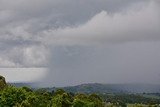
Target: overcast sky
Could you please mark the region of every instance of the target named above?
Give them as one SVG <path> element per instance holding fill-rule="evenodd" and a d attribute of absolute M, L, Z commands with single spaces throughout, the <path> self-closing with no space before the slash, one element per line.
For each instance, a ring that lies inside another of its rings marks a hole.
<path fill-rule="evenodd" d="M 19 68 L 17 71 L 13 70 L 14 74 L 12 78 L 11 73 L 1 69 L 0 74 L 5 74 L 11 82 L 18 78 L 16 76 L 19 72 L 20 74 L 20 68 L 30 69 L 28 68 L 46 68 L 49 70 L 44 75 L 42 80 L 46 82 L 41 85 L 52 85 L 59 86 L 74 85 L 84 83 L 96 83 L 94 82 L 103 83 L 148 83 L 159 84 L 160 78 L 160 4 L 159 0 L 13 0 L 15 1 L 7 0 L 0 0 L 0 68 Z M 29 72 L 27 72 L 28 70 L 21 69 L 27 75 L 32 78 L 37 78 L 38 72 L 34 70 Z M 16 81 L 24 81 L 24 79 L 19 79 Z M 19 78 L 24 78 L 23 76 L 19 76 Z"/>

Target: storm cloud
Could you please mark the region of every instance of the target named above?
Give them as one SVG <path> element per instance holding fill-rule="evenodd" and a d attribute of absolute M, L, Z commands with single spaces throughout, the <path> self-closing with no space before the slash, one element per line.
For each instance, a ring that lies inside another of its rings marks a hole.
<path fill-rule="evenodd" d="M 12 1 L 6 0 L 0 0 L 0 67 L 28 68 L 33 67 L 44 67 L 49 69 L 48 74 L 45 79 L 46 84 L 40 84 L 45 85 L 58 85 L 56 86 L 72 85 L 91 82 L 112 83 L 133 83 L 137 82 L 158 84 L 160 80 L 159 76 L 160 52 L 159 50 L 160 46 L 160 30 L 159 32 L 160 24 L 160 2 L 157 0 L 121 0 L 117 1 L 109 0 L 81 0 L 77 1 L 73 0 L 16 0 Z"/>
<path fill-rule="evenodd" d="M 72 27 L 81 25 L 85 24 L 89 20 L 97 14 L 104 10 L 109 11 L 110 14 L 113 14 L 127 8 L 131 5 L 137 3 L 137 1 L 133 1 L 123 0 L 116 2 L 109 0 L 104 0 L 100 1 L 94 0 L 84 0 L 80 1 L 70 0 L 34 0 L 17 0 L 13 1 L 5 0 L 0 0 L 0 50 L 1 48 L 0 55 L 1 67 L 47 67 L 46 61 L 48 60 L 47 52 L 49 55 L 48 44 L 48 37 L 50 40 L 50 36 L 45 34 L 47 32 L 54 29 L 60 29 L 68 27 Z M 29 64 L 25 62 L 33 62 L 31 61 L 25 61 L 33 58 L 34 57 L 39 60 L 34 60 L 34 63 Z M 40 55 L 32 55 L 35 53 L 45 53 Z M 56 39 L 49 42 L 56 42 Z M 26 54 L 28 48 L 30 52 Z M 30 48 L 34 47 L 34 51 Z M 27 55 L 30 53 L 31 55 Z"/>
<path fill-rule="evenodd" d="M 116 13 L 112 15 L 108 14 L 107 11 L 103 11 L 99 13 L 93 17 L 87 22 L 84 24 L 80 25 L 77 27 L 71 27 L 61 28 L 54 30 L 45 31 L 43 35 L 48 36 L 48 39 L 46 36 L 46 42 L 47 42 L 63 44 L 89 44 L 93 42 L 98 43 L 115 43 L 133 41 L 143 41 L 156 40 L 160 40 L 160 34 L 159 30 L 160 26 L 160 19 L 159 21 L 160 16 L 160 12 L 159 5 L 154 4 L 157 2 L 151 2 L 150 4 L 142 5 L 142 7 L 134 6 L 127 11 L 125 12 Z"/>

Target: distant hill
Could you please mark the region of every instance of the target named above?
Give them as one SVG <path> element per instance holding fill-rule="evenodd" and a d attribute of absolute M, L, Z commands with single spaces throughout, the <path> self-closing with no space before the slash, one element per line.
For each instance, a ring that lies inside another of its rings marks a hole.
<path fill-rule="evenodd" d="M 90 83 L 88 84 L 83 84 L 75 86 L 60 87 L 69 92 L 73 92 L 73 93 L 77 92 L 90 93 L 95 93 L 93 92 L 98 93 L 160 93 L 160 85 L 148 84 L 104 84 L 94 83 Z M 11 83 L 11 85 L 14 85 L 18 87 L 26 86 L 31 87 L 35 86 L 35 84 L 33 83 Z M 45 88 L 49 91 L 51 91 L 57 88 L 60 88 L 58 87 L 54 87 L 52 88 Z"/>
<path fill-rule="evenodd" d="M 69 87 L 65 87 L 63 88 L 67 91 L 74 92 L 78 92 L 93 93 L 93 92 L 98 93 L 122 93 L 120 92 L 127 93 L 160 93 L 160 85 L 146 84 L 105 84 L 93 83 L 91 84 L 85 84 L 74 86 Z"/>

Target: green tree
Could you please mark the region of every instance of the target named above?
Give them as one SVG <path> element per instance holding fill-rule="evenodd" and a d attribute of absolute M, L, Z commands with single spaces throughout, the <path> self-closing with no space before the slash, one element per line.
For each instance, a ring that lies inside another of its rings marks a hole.
<path fill-rule="evenodd" d="M 93 93 L 94 94 L 89 95 L 89 97 L 88 97 L 90 101 L 94 102 L 94 106 L 97 107 L 103 107 L 104 105 L 102 100 L 97 94 Z"/>
<path fill-rule="evenodd" d="M 71 107 L 72 103 L 72 97 L 67 93 L 63 90 L 61 89 L 57 89 L 59 90 L 56 90 L 51 100 L 51 102 L 50 106 L 53 107 Z"/>
<path fill-rule="evenodd" d="M 47 107 L 45 106 L 50 105 L 51 101 L 51 95 L 47 90 L 43 89 L 39 89 L 35 91 L 34 94 L 35 94 L 37 99 L 38 99 L 37 104 L 38 107 Z"/>
<path fill-rule="evenodd" d="M 74 98 L 73 104 L 72 107 L 104 107 L 104 106 L 100 97 L 97 96 L 99 95 L 93 94 L 92 94 L 89 96 L 83 93 L 77 93 Z"/>
<path fill-rule="evenodd" d="M 4 77 L 2 76 L 0 76 L 0 90 L 4 89 L 7 85 Z"/>
<path fill-rule="evenodd" d="M 33 92 L 31 88 L 25 86 L 21 88 L 28 92 Z"/>
<path fill-rule="evenodd" d="M 26 91 L 21 88 L 17 88 L 12 86 L 9 86 L 6 88 L 2 91 L 1 90 L 0 99 L 0 106 L 3 107 L 13 107 L 16 103 L 20 103 L 24 100 L 26 99 Z"/>

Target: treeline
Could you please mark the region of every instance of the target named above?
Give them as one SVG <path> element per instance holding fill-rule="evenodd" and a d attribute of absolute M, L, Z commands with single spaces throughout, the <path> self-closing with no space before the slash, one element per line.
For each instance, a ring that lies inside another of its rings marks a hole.
<path fill-rule="evenodd" d="M 153 98 L 151 93 L 151 97 L 146 98 L 148 97 L 146 97 L 142 94 L 135 94 L 131 93 L 133 94 L 121 93 L 115 93 L 113 94 L 109 93 L 107 94 L 106 92 L 105 94 L 101 94 L 101 96 L 104 100 L 105 99 L 106 104 L 108 102 L 116 105 L 118 102 L 120 105 L 124 105 L 122 106 L 125 107 L 126 104 L 143 104 L 145 105 L 157 107 L 156 105 L 158 104 L 159 106 L 160 102 L 160 98 L 154 98 L 154 95 Z"/>
<path fill-rule="evenodd" d="M 73 92 L 73 90 L 68 89 L 65 91 L 66 89 L 53 89 L 48 91 L 48 89 L 47 88 L 43 89 L 32 89 L 28 87 L 20 87 L 20 88 L 7 84 L 6 85 L 5 78 L 1 76 L 0 77 L 0 107 L 160 107 L 160 100 L 159 93 L 153 93 L 147 94 L 149 93 L 139 94 L 119 93 L 107 93 L 99 92 L 98 95 L 91 92 L 93 91 L 92 87 L 88 87 L 87 85 L 83 86 L 82 86 L 84 91 L 86 87 L 88 91 L 85 93 L 81 93 Z M 98 87 L 94 88 L 95 89 Z"/>
<path fill-rule="evenodd" d="M 1 90 L 0 91 L 0 107 L 104 107 L 104 104 L 101 98 L 96 94 L 89 94 L 89 95 L 82 93 L 75 93 L 77 94 L 69 93 L 67 92 L 62 89 L 58 89 L 54 91 L 50 92 L 49 92 L 44 89 L 33 90 L 27 87 L 23 87 L 19 88 L 12 86 L 7 86 Z"/>

